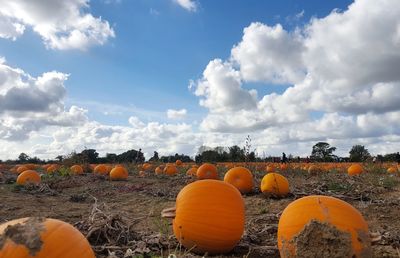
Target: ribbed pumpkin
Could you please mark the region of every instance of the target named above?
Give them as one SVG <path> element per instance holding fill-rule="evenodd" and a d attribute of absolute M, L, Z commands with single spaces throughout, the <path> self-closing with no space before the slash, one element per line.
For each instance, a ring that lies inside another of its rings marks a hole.
<path fill-rule="evenodd" d="M 97 174 L 102 175 L 106 175 L 110 172 L 108 167 L 107 166 L 103 164 L 101 164 L 97 165 L 94 169 L 94 173 Z"/>
<path fill-rule="evenodd" d="M 75 175 L 82 174 L 83 174 L 83 168 L 79 165 L 74 165 L 70 167 L 71 173 Z"/>
<path fill-rule="evenodd" d="M 244 212 L 244 201 L 239 191 L 233 186 L 222 181 L 214 180 L 200 180 L 185 186 L 179 193 L 176 200 L 176 215 L 173 224 L 173 230 L 176 237 L 181 244 L 187 249 L 197 253 L 201 253 L 216 254 L 229 252 L 235 247 L 240 240 L 244 230 L 245 215 Z"/>
<path fill-rule="evenodd" d="M 262 193 L 268 196 L 274 196 L 281 197 L 287 195 L 289 192 L 289 183 L 287 179 L 283 176 L 277 173 L 268 173 L 268 174 L 264 176 L 261 182 L 261 189 Z"/>
<path fill-rule="evenodd" d="M 359 164 L 352 164 L 348 169 L 347 171 L 349 176 L 357 175 L 361 174 L 363 171 L 363 169 L 361 165 Z"/>
<path fill-rule="evenodd" d="M 370 241 L 368 226 L 366 222 L 358 210 L 349 204 L 337 198 L 326 196 L 308 196 L 299 199 L 289 204 L 283 212 L 280 218 L 278 226 L 278 245 L 280 252 L 282 258 L 295 257 L 371 257 Z"/>
<path fill-rule="evenodd" d="M 59 169 L 59 165 L 57 164 L 53 164 L 51 165 L 47 168 L 46 172 L 50 174 L 55 172 Z"/>
<path fill-rule="evenodd" d="M 212 164 L 208 163 L 203 163 L 197 170 L 196 175 L 198 179 L 218 179 L 218 174 L 216 166 Z"/>
<path fill-rule="evenodd" d="M 85 237 L 76 229 L 71 225 L 62 221 L 54 219 L 38 218 L 26 218 L 13 220 L 0 225 L 0 257 L 5 258 L 76 258 L 95 258 L 94 252 Z"/>
<path fill-rule="evenodd" d="M 183 164 L 181 160 L 176 160 L 175 163 L 176 166 L 181 166 Z"/>
<path fill-rule="evenodd" d="M 39 184 L 41 180 L 40 174 L 33 170 L 26 170 L 20 174 L 18 175 L 16 183 L 19 185 L 24 185 L 29 183 L 32 184 Z"/>
<path fill-rule="evenodd" d="M 175 165 L 169 164 L 171 165 L 167 165 L 164 169 L 164 174 L 171 175 L 169 176 L 174 175 L 178 173 L 178 170 Z"/>
<path fill-rule="evenodd" d="M 25 171 L 30 169 L 25 166 L 19 166 L 16 171 L 19 175 L 20 174 Z"/>
<path fill-rule="evenodd" d="M 253 177 L 252 173 L 247 168 L 243 167 L 234 167 L 236 168 L 232 168 L 225 174 L 224 179 L 224 181 L 234 186 L 242 193 L 248 193 L 252 191 L 254 186 Z"/>
<path fill-rule="evenodd" d="M 116 167 L 111 170 L 110 175 L 109 175 L 111 180 L 126 180 L 128 177 L 128 172 L 124 167 L 118 166 L 120 167 Z"/>

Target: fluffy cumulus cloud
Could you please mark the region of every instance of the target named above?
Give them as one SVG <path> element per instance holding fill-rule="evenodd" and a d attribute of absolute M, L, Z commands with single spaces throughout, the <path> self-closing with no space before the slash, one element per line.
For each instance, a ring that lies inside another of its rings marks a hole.
<path fill-rule="evenodd" d="M 232 48 L 230 58 L 225 61 L 217 59 L 210 61 L 204 72 L 203 77 L 194 84 L 194 93 L 201 98 L 199 103 L 209 109 L 209 113 L 201 123 L 201 127 L 204 131 L 223 132 L 264 132 L 273 133 L 280 142 L 309 141 L 334 139 L 380 137 L 399 134 L 400 126 L 396 119 L 400 111 L 400 74 L 398 70 L 400 63 L 400 7 L 396 0 L 375 1 L 371 0 L 357 0 L 342 12 L 335 10 L 324 18 L 314 18 L 308 23 L 291 31 L 287 31 L 279 24 L 272 26 L 260 23 L 253 23 L 244 29 L 242 40 Z M 284 93 L 274 93 L 257 97 L 257 91 L 246 89 L 247 83 L 263 83 L 267 86 L 275 84 L 284 86 Z M 315 112 L 322 113 L 322 118 L 316 119 Z"/>
<path fill-rule="evenodd" d="M 198 7 L 198 3 L 196 1 L 192 0 L 173 0 L 175 3 L 179 5 L 183 8 L 191 12 L 196 12 Z"/>
<path fill-rule="evenodd" d="M 41 129 L 47 126 L 69 126 L 83 124 L 87 119 L 86 114 L 86 110 L 75 106 L 66 109 L 63 102 L 66 92 L 64 84 L 69 75 L 54 71 L 45 73 L 36 78 L 31 76 L 20 69 L 8 66 L 3 59 L 0 63 L 0 139 L 12 141 L 20 141 L 29 138 L 30 133 Z"/>
<path fill-rule="evenodd" d="M 168 109 L 167 112 L 167 117 L 170 119 L 177 119 L 175 120 L 183 119 L 185 118 L 187 114 L 187 110 L 185 109 L 176 110 L 172 109 Z"/>
<path fill-rule="evenodd" d="M 26 27 L 31 27 L 33 31 L 39 34 L 48 48 L 65 50 L 66 49 L 79 49 L 83 50 L 93 45 L 102 45 L 110 38 L 115 36 L 114 30 L 111 27 L 108 22 L 99 17 L 95 17 L 87 11 L 89 7 L 89 0 L 38 0 L 34 1 L 26 0 L 0 0 L 0 37 L 14 40 L 23 34 Z"/>

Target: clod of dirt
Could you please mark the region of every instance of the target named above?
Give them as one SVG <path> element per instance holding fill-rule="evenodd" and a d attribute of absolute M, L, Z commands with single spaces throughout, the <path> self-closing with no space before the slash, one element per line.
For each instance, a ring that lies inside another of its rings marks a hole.
<path fill-rule="evenodd" d="M 19 223 L 14 225 L 9 225 L 4 231 L 2 235 L 0 235 L 0 249 L 2 249 L 8 239 L 12 240 L 15 244 L 24 245 L 28 249 L 31 256 L 35 256 L 37 252 L 41 250 L 43 243 L 41 239 L 41 232 L 45 230 L 43 223 L 45 218 L 30 218 L 23 223 Z"/>
<path fill-rule="evenodd" d="M 326 223 L 315 220 L 310 221 L 300 233 L 291 240 L 291 243 L 295 245 L 296 249 L 296 257 L 308 258 L 309 257 L 329 257 L 333 258 L 352 257 L 352 249 L 351 234 L 347 232 L 341 231 L 335 227 Z"/>

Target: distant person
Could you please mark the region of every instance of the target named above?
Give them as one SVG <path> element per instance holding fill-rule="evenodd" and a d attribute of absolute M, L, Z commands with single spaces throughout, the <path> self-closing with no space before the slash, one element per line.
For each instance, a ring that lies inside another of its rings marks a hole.
<path fill-rule="evenodd" d="M 282 156 L 281 162 L 283 163 L 287 163 L 287 158 L 285 153 L 283 151 Z"/>

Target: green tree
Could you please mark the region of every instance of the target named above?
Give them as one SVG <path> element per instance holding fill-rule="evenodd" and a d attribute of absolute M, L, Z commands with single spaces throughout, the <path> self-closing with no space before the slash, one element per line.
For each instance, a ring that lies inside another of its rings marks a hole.
<path fill-rule="evenodd" d="M 333 147 L 329 144 L 325 142 L 319 142 L 312 147 L 311 159 L 313 159 L 319 161 L 333 161 L 336 157 L 333 153 L 336 149 L 336 147 Z"/>
<path fill-rule="evenodd" d="M 371 156 L 368 150 L 362 145 L 354 145 L 349 152 L 350 155 L 349 158 L 351 162 L 363 162 L 370 158 Z"/>
<path fill-rule="evenodd" d="M 24 153 L 20 153 L 20 155 L 18 157 L 18 161 L 21 163 L 26 163 L 28 161 L 29 157 L 28 155 Z"/>

